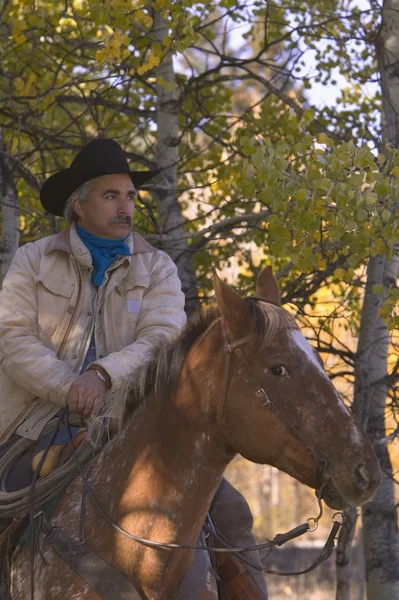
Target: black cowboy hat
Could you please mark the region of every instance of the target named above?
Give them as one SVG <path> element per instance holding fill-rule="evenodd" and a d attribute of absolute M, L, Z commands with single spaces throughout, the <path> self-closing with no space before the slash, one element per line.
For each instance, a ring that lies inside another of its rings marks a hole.
<path fill-rule="evenodd" d="M 115 140 L 98 138 L 90 141 L 78 154 L 72 162 L 70 167 L 57 172 L 46 180 L 40 189 L 40 198 L 42 205 L 47 212 L 57 216 L 62 216 L 67 199 L 79 186 L 88 181 L 104 175 L 125 173 L 129 174 L 136 189 L 142 186 L 157 175 L 160 171 L 130 171 L 125 154 L 121 147 Z"/>

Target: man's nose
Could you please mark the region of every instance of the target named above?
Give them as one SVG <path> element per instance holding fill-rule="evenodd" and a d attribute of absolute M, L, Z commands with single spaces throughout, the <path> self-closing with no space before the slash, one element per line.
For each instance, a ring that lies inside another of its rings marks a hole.
<path fill-rule="evenodd" d="M 118 205 L 118 214 L 122 214 L 127 215 L 131 213 L 132 202 L 130 198 L 126 198 L 121 200 Z"/>

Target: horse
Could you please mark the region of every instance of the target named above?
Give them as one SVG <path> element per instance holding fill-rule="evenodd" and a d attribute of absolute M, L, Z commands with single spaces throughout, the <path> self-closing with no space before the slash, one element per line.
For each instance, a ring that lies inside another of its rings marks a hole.
<path fill-rule="evenodd" d="M 244 298 L 214 273 L 214 284 L 217 306 L 192 316 L 180 337 L 168 345 L 164 344 L 134 376 L 134 383 L 125 398 L 121 430 L 85 468 L 91 490 L 113 522 L 134 535 L 161 542 L 192 545 L 196 544 L 212 500 L 227 466 L 238 453 L 250 461 L 275 466 L 311 488 L 322 490 L 321 496 L 328 506 L 338 510 L 359 505 L 371 499 L 379 484 L 380 470 L 372 445 L 352 413 L 344 403 L 325 372 L 321 359 L 299 330 L 292 315 L 282 308 L 278 288 L 269 266 L 258 275 L 255 298 Z M 142 598 L 148 600 L 172 599 L 179 582 L 189 569 L 193 558 L 193 549 L 163 550 L 141 545 L 118 532 L 101 515 L 88 498 L 85 503 L 85 547 L 112 566 L 134 584 Z M 42 543 L 43 561 L 36 549 L 34 576 L 36 600 L 98 600 L 99 596 L 49 547 Z M 79 539 L 82 481 L 78 476 L 66 491 L 51 519 L 51 523 L 73 538 Z M 11 594 L 13 600 L 31 599 L 28 573 L 29 549 L 22 545 L 12 557 Z M 209 585 L 201 598 L 217 598 Z"/>

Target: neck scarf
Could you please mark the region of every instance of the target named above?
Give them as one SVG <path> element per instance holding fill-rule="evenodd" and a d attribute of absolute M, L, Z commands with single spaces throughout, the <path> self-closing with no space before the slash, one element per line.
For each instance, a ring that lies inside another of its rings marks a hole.
<path fill-rule="evenodd" d="M 103 283 L 105 272 L 115 261 L 120 255 L 128 256 L 132 253 L 125 241 L 129 236 L 129 233 L 124 239 L 116 240 L 102 238 L 95 235 L 76 225 L 76 229 L 80 237 L 89 250 L 91 254 L 93 266 L 93 282 L 99 286 Z"/>

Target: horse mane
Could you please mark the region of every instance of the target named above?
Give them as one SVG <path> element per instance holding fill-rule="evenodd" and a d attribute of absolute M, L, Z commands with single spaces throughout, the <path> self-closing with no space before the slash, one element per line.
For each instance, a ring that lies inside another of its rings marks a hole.
<path fill-rule="evenodd" d="M 181 372 L 185 358 L 193 345 L 215 319 L 221 315 L 218 307 L 208 307 L 194 312 L 189 317 L 186 325 L 179 337 L 173 341 L 168 343 L 163 342 L 154 349 L 154 353 L 137 369 L 133 372 L 126 390 L 123 395 L 117 416 L 114 410 L 109 410 L 121 421 L 120 426 L 124 425 L 132 414 L 140 408 L 145 408 L 155 394 L 160 402 L 167 403 L 175 388 L 176 383 Z M 254 336 L 254 346 L 259 349 L 267 345 L 281 328 L 296 327 L 294 319 L 288 312 L 259 298 L 246 298 L 245 302 L 250 306 L 252 313 L 252 322 L 251 326 Z M 109 398 L 107 404 L 109 408 L 115 408 L 115 399 Z"/>

